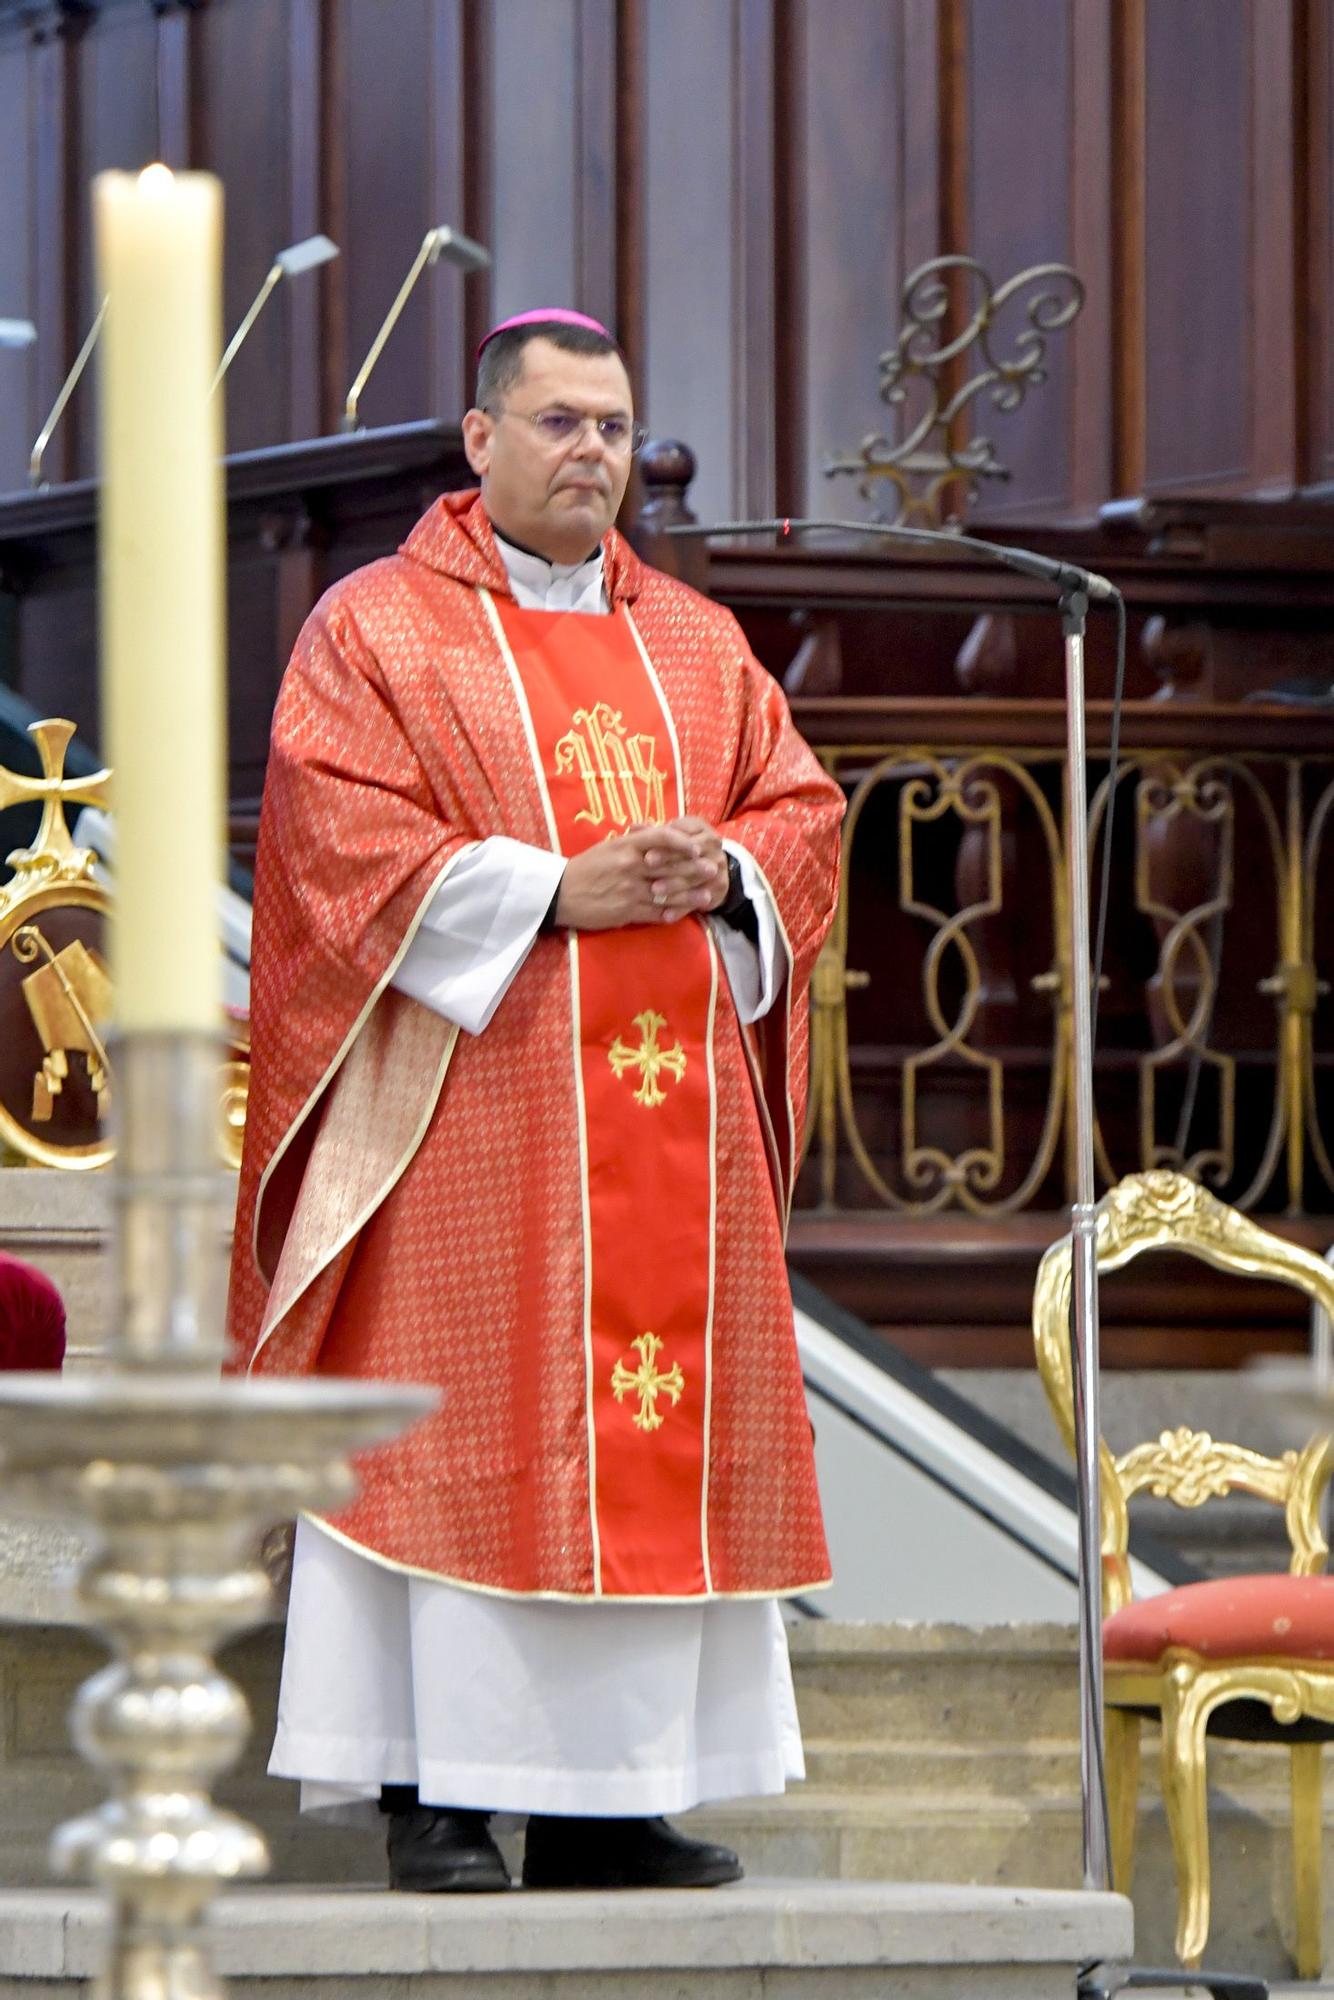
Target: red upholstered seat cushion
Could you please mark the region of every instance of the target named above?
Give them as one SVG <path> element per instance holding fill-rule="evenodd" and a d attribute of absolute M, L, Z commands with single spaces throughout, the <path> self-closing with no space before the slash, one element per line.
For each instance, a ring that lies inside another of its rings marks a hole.
<path fill-rule="evenodd" d="M 66 1342 L 66 1325 L 63 1301 L 55 1285 L 37 1269 L 15 1258 L 0 1254 L 0 1370 L 58 1370 L 62 1366 Z"/>
<path fill-rule="evenodd" d="M 1334 1661 L 1334 1575 L 1302 1576 L 1267 1574 L 1221 1579 L 1183 1586 L 1127 1605 L 1104 1621 L 1104 1656 L 1107 1661 L 1153 1664 L 1168 1647 L 1186 1647 L 1203 1656 L 1220 1660 L 1259 1656 L 1281 1656 Z"/>

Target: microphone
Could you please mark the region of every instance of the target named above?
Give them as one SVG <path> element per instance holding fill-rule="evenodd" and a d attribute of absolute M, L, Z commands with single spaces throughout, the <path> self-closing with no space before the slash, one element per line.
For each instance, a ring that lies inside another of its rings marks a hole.
<path fill-rule="evenodd" d="M 1054 586 L 1064 596 L 1076 590 L 1092 600 L 1113 601 L 1121 595 L 1114 584 L 1094 571 L 1025 549 L 1008 546 L 952 530 L 916 528 L 885 523 L 813 518 L 781 518 L 713 524 L 672 524 L 663 531 L 669 535 L 695 538 L 773 532 L 785 537 L 797 532 L 815 531 L 868 534 L 912 544 L 972 550 L 998 564 Z"/>
<path fill-rule="evenodd" d="M 29 462 L 29 480 L 33 487 L 41 486 L 43 459 L 51 438 L 93 352 L 104 323 L 110 299 L 104 296 L 96 316 L 75 361 L 61 386 L 51 410 L 33 446 Z"/>
<path fill-rule="evenodd" d="M 0 319 L 0 349 L 23 349 L 33 344 L 37 337 L 36 327 L 30 320 L 11 318 Z"/>
<path fill-rule="evenodd" d="M 466 273 L 490 267 L 491 255 L 482 245 L 443 224 L 427 231 L 416 257 L 395 298 L 347 395 L 342 427 L 346 432 L 358 429 L 360 397 L 390 333 L 422 271 L 443 257 Z"/>
<path fill-rule="evenodd" d="M 283 277 L 294 277 L 340 256 L 339 247 L 326 235 L 316 234 L 278 252 L 257 294 L 224 352 L 210 388 L 210 396 L 216 392 L 240 348 L 273 290 Z"/>

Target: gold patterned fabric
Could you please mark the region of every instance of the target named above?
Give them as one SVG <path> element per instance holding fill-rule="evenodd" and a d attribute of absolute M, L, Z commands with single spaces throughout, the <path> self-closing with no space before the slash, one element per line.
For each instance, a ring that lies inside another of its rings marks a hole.
<path fill-rule="evenodd" d="M 279 697 L 259 843 L 252 978 L 253 1062 L 230 1316 L 238 1367 L 428 1380 L 443 1391 L 439 1415 L 364 1463 L 360 1497 L 330 1525 L 367 1553 L 417 1572 L 496 1591 L 574 1598 L 678 1594 L 610 1587 L 600 1573 L 590 1498 L 590 1394 L 585 1345 L 585 1242 L 571 940 L 541 936 L 482 1035 L 462 1034 L 388 985 L 437 884 L 469 844 L 499 833 L 548 849 L 556 845 L 494 617 L 511 599 L 481 502 L 472 494 L 444 496 L 396 554 L 335 586 L 305 627 Z M 807 981 L 834 909 L 841 796 L 793 729 L 784 699 L 724 610 L 644 564 L 612 533 L 603 548 L 612 613 L 628 612 L 675 729 L 681 805 L 748 849 L 772 889 L 790 969 L 780 1000 L 756 1029 L 742 1030 L 722 980 L 708 1047 L 716 1084 L 712 1370 L 702 1579 L 682 1597 L 809 1590 L 829 1575 L 782 1247 L 805 1086 Z M 623 1375 L 599 1385 L 628 1433 L 647 1449 L 672 1434 L 673 1355 L 624 1347 Z M 607 1035 L 606 1078 L 629 1096 L 651 1074 L 664 1094 L 680 1088 L 670 1030 L 649 1032 L 634 1002 Z M 625 1259 L 671 1245 L 671 1213 L 646 1215 Z M 651 787 L 656 767 L 626 748 L 630 779 Z M 618 933 L 628 969 L 643 931 Z M 641 1409 L 666 1423 L 633 1425 Z"/>

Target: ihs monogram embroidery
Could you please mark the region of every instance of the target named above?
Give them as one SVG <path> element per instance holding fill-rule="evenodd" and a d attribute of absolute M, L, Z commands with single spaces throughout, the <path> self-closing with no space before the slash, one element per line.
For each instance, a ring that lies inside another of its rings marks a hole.
<path fill-rule="evenodd" d="M 675 1364 L 664 1374 L 657 1369 L 656 1358 L 664 1343 L 658 1336 L 647 1332 L 630 1343 L 641 1356 L 639 1369 L 631 1371 L 618 1359 L 612 1374 L 611 1385 L 614 1397 L 620 1403 L 628 1393 L 637 1393 L 640 1407 L 632 1416 L 632 1422 L 643 1431 L 652 1432 L 663 1424 L 665 1415 L 656 1409 L 657 1395 L 666 1393 L 674 1406 L 678 1403 L 685 1387 L 685 1380 L 679 1365 Z"/>
<path fill-rule="evenodd" d="M 633 1017 L 633 1024 L 642 1031 L 639 1048 L 633 1049 L 618 1036 L 608 1052 L 608 1059 L 618 1079 L 629 1069 L 636 1068 L 641 1072 L 642 1082 L 634 1094 L 634 1102 L 650 1108 L 660 1106 L 666 1099 L 667 1092 L 658 1083 L 659 1074 L 665 1071 L 678 1083 L 686 1070 L 687 1058 L 678 1040 L 671 1049 L 662 1049 L 657 1041 L 658 1032 L 667 1025 L 665 1017 L 653 1011 L 645 1011 Z"/>
<path fill-rule="evenodd" d="M 585 787 L 587 804 L 574 818 L 598 826 L 609 820 L 615 828 L 662 821 L 664 814 L 664 774 L 656 768 L 656 739 L 647 735 L 625 735 L 622 713 L 603 701 L 588 709 L 575 709 L 572 728 L 555 746 L 555 773 L 577 772 Z"/>

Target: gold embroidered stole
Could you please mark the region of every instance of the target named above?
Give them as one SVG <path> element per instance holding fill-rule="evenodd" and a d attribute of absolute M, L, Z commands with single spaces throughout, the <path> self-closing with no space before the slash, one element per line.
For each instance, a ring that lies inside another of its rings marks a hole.
<path fill-rule="evenodd" d="M 569 935 L 573 1007 L 573 1061 L 580 1116 L 588 1442 L 596 1588 L 601 1594 L 680 1597 L 712 1589 L 706 1536 L 715 1188 L 715 1122 L 712 1035 L 719 976 L 718 955 L 706 924 L 689 917 L 676 923 Z M 573 856 L 639 822 L 667 821 L 686 810 L 674 728 L 660 686 L 625 610 L 606 616 L 522 611 L 486 598 L 511 673 L 543 794 L 553 850 Z M 551 1245 L 533 1244 L 533 1259 L 551 1255 Z"/>

